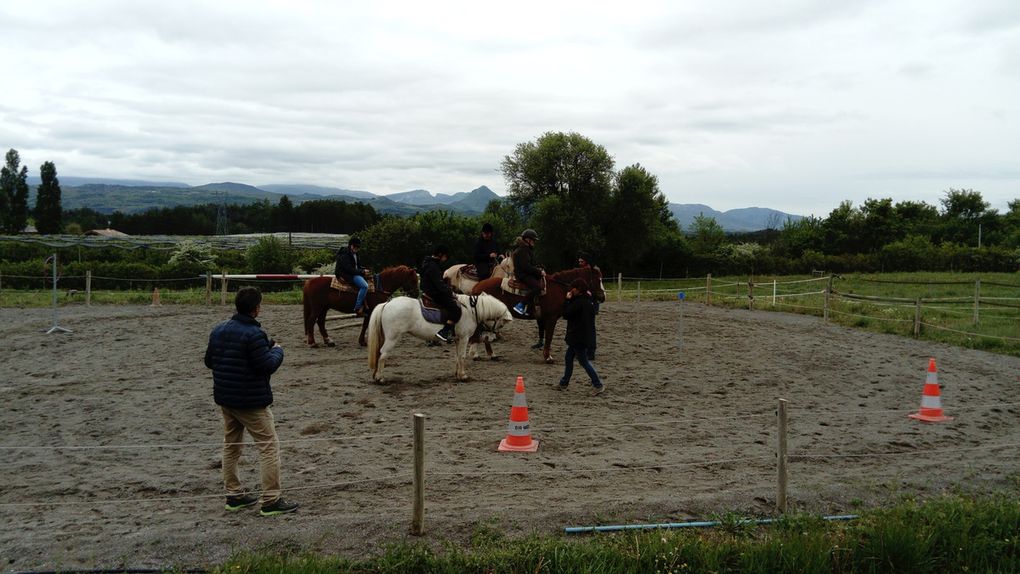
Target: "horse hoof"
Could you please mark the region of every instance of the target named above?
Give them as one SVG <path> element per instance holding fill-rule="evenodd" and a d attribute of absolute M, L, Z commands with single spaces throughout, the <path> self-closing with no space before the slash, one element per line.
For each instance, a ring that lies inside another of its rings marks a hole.
<path fill-rule="evenodd" d="M 554 362 L 551 356 L 549 357 L 545 357 L 545 361 L 547 364 L 551 364 Z"/>
<path fill-rule="evenodd" d="M 329 347 L 336 347 L 336 343 L 331 340 L 329 341 L 327 341 L 326 344 Z"/>
<path fill-rule="evenodd" d="M 491 361 L 500 361 L 502 357 L 493 355 L 494 356 L 490 356 L 489 359 Z"/>

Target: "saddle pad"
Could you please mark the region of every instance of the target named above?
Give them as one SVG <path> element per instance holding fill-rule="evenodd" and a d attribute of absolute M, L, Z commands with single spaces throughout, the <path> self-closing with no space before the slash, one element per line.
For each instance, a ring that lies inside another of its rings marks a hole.
<path fill-rule="evenodd" d="M 346 281 L 341 278 L 334 276 L 331 282 L 330 287 L 341 292 L 352 292 L 357 293 L 360 289 L 355 285 Z M 372 282 L 369 282 L 368 290 L 369 294 L 375 291 L 375 287 Z"/>
<path fill-rule="evenodd" d="M 511 277 L 504 277 L 501 283 L 501 287 L 505 292 L 516 295 L 521 296 L 527 295 L 529 291 L 526 284 L 522 283 Z M 542 285 L 543 287 L 540 294 L 545 296 L 546 292 L 546 283 L 543 277 Z"/>
<path fill-rule="evenodd" d="M 445 323 L 443 316 L 442 309 L 434 307 L 427 306 L 424 300 L 419 300 L 420 305 L 423 318 L 427 322 L 437 324 L 441 324 Z"/>
<path fill-rule="evenodd" d="M 479 280 L 476 267 L 474 264 L 467 264 L 460 268 L 458 274 L 463 276 L 470 280 L 475 281 Z"/>

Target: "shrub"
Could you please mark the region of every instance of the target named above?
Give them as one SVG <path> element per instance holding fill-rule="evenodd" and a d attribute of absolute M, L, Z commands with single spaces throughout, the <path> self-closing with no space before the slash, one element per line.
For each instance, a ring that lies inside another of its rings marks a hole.
<path fill-rule="evenodd" d="M 246 258 L 250 272 L 255 273 L 291 273 L 293 266 L 292 253 L 284 243 L 274 236 L 267 236 L 259 239 L 257 243 L 248 248 L 246 252 Z"/>

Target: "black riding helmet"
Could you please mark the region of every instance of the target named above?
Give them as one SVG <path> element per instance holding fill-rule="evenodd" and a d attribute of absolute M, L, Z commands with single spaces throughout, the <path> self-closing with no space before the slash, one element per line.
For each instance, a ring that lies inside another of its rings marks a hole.
<path fill-rule="evenodd" d="M 523 231 L 521 235 L 522 238 L 527 239 L 538 240 L 539 238 L 537 232 L 530 228 Z"/>
<path fill-rule="evenodd" d="M 438 244 L 433 247 L 433 256 L 438 257 L 445 255 L 449 256 L 449 251 L 446 245 L 442 244 Z"/>
<path fill-rule="evenodd" d="M 481 229 L 482 234 L 483 233 L 492 233 L 494 230 L 493 226 L 489 223 L 484 223 Z"/>
<path fill-rule="evenodd" d="M 348 242 L 348 246 L 355 246 L 360 247 L 362 242 L 361 239 L 355 236 L 356 237 L 351 237 Z"/>

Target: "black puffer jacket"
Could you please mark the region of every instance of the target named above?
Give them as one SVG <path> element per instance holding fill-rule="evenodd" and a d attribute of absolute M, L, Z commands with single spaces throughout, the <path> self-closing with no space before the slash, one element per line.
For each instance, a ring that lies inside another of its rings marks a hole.
<path fill-rule="evenodd" d="M 360 257 L 347 247 L 343 247 L 337 252 L 335 266 L 335 275 L 342 278 L 348 282 L 353 282 L 354 276 L 363 276 L 366 268 L 361 265 Z"/>
<path fill-rule="evenodd" d="M 567 325 L 565 341 L 568 345 L 582 345 L 587 348 L 596 348 L 595 308 L 593 300 L 586 292 L 573 297 L 566 302 L 562 316 L 567 320 Z"/>
<path fill-rule="evenodd" d="M 449 285 L 443 278 L 443 273 L 439 260 L 431 256 L 427 256 L 423 261 L 419 270 L 420 280 L 420 290 L 434 300 L 448 300 L 452 299 L 453 293 L 452 289 Z"/>
<path fill-rule="evenodd" d="M 231 319 L 216 326 L 211 333 L 205 356 L 205 365 L 213 371 L 215 403 L 228 408 L 245 409 L 265 407 L 273 404 L 273 395 L 269 377 L 281 366 L 283 359 L 283 350 L 279 347 L 273 347 L 258 321 L 249 315 L 235 314 Z"/>

